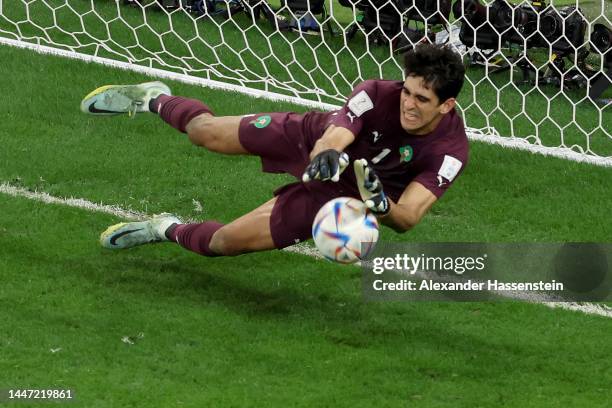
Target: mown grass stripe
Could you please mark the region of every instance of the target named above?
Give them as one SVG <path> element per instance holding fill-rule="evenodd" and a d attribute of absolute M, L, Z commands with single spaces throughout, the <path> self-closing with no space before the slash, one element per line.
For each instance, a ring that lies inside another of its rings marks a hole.
<path fill-rule="evenodd" d="M 0 35 L 0 44 L 33 51 L 45 55 L 50 55 L 79 60 L 90 63 L 95 63 L 147 75 L 155 78 L 172 80 L 191 85 L 200 86 L 238 93 L 257 98 L 280 102 L 285 102 L 314 109 L 332 110 L 339 109 L 339 105 L 305 99 L 298 96 L 283 95 L 279 93 L 255 89 L 244 86 L 206 79 L 159 69 L 76 52 L 2 37 Z M 467 136 L 472 140 L 499 146 L 562 159 L 604 167 L 612 167 L 612 156 L 607 157 L 587 154 L 581 147 L 576 146 L 580 151 L 565 147 L 552 147 L 531 143 L 525 139 L 514 137 L 506 137 L 501 135 L 493 128 L 478 128 L 466 127 Z"/>
<path fill-rule="evenodd" d="M 46 192 L 34 191 L 29 190 L 22 187 L 14 186 L 9 183 L 4 182 L 0 184 L 0 193 L 15 197 L 19 197 L 50 204 L 64 205 L 83 209 L 87 211 L 105 213 L 129 220 L 140 220 L 145 219 L 149 216 L 144 213 L 118 207 L 114 205 L 99 204 L 80 198 L 65 198 L 52 196 Z M 548 307 L 580 312 L 586 314 L 604 316 L 602 317 L 612 318 L 612 308 L 604 305 L 589 303 L 563 302 L 550 302 L 539 300 L 531 294 L 528 296 L 513 296 L 513 299 L 524 300 L 533 303 L 542 304 Z M 289 252 L 322 259 L 322 256 L 318 253 L 316 249 L 305 244 L 300 244 L 284 249 Z"/>

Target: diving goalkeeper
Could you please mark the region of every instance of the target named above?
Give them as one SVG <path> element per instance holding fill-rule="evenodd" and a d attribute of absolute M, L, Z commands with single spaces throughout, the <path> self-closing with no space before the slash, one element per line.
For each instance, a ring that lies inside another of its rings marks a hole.
<path fill-rule="evenodd" d="M 407 231 L 417 224 L 434 204 L 454 182 L 465 167 L 468 157 L 468 143 L 462 119 L 455 110 L 456 98 L 463 84 L 465 71 L 460 56 L 446 46 L 420 45 L 404 57 L 405 81 L 366 80 L 355 88 L 342 108 L 334 112 L 280 113 L 263 113 L 240 116 L 215 116 L 210 108 L 200 101 L 171 95 L 170 88 L 159 82 L 120 86 L 106 86 L 96 89 L 82 100 L 81 111 L 94 115 L 151 112 L 181 132 L 186 133 L 192 143 L 214 152 L 236 155 L 258 155 L 261 159 L 263 172 L 288 173 L 296 177 L 297 181 L 279 188 L 270 200 L 250 212 L 227 224 L 211 221 L 188 224 L 170 214 L 161 214 L 146 221 L 123 223 L 109 227 L 101 236 L 101 245 L 107 248 L 127 248 L 152 242 L 171 241 L 199 254 L 207 256 L 236 255 L 248 252 L 283 248 L 311 238 L 311 226 L 316 213 L 328 201 L 339 196 L 350 196 L 363 200 L 380 222 L 400 232 Z"/>

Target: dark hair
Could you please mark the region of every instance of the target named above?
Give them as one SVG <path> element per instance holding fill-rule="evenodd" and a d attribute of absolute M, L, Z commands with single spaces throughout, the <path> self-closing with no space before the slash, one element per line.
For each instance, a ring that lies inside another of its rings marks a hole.
<path fill-rule="evenodd" d="M 443 45 L 427 44 L 421 44 L 405 54 L 404 63 L 405 77 L 414 76 L 424 78 L 425 83 L 429 85 L 438 97 L 441 104 L 448 99 L 457 97 L 463 85 L 465 72 L 465 68 L 460 55 L 449 47 Z"/>

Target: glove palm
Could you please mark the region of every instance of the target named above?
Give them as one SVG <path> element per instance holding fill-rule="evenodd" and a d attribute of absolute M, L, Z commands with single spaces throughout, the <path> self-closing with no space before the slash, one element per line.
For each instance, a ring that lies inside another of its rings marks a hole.
<path fill-rule="evenodd" d="M 386 215 L 390 210 L 389 201 L 384 193 L 382 184 L 380 180 L 373 169 L 368 163 L 366 159 L 360 159 L 355 161 L 354 162 L 354 170 L 357 181 L 358 188 L 362 199 L 368 208 L 377 215 Z"/>

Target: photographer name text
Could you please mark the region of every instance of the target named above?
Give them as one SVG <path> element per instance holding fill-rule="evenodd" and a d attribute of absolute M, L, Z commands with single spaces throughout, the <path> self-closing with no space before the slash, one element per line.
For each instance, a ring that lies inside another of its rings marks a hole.
<path fill-rule="evenodd" d="M 469 279 L 463 282 L 442 282 L 430 280 L 423 280 L 419 282 L 405 279 L 394 282 L 387 282 L 379 279 L 372 282 L 372 286 L 375 291 L 563 291 L 564 286 L 563 283 L 554 280 L 547 282 L 543 281 L 531 282 L 504 282 L 496 280 L 476 281 Z"/>

